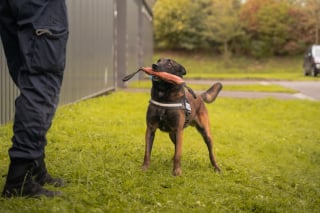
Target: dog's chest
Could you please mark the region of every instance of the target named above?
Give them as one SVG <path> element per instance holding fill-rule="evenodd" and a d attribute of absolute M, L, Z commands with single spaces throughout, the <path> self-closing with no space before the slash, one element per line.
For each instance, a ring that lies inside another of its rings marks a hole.
<path fill-rule="evenodd" d="M 168 122 L 164 121 L 166 120 L 162 118 L 160 118 L 159 124 L 159 128 L 161 131 L 168 132 L 172 129 L 171 128 Z"/>
<path fill-rule="evenodd" d="M 168 132 L 172 130 L 173 128 L 177 126 L 177 120 L 178 122 L 180 115 L 179 117 L 179 113 L 177 110 L 174 114 L 171 109 L 163 109 L 162 108 L 161 113 L 158 114 L 158 123 L 159 127 L 158 128 L 162 131 Z"/>
<path fill-rule="evenodd" d="M 191 112 L 191 107 L 187 100 L 183 102 L 174 103 L 170 104 L 160 103 L 156 101 L 150 99 L 150 103 L 148 113 L 148 121 L 152 123 L 157 123 L 158 128 L 162 131 L 168 132 L 173 131 L 175 131 L 178 127 L 179 129 L 183 123 L 183 127 L 185 127 L 189 124 Z"/>
<path fill-rule="evenodd" d="M 161 81 L 153 81 L 153 86 L 151 92 L 151 100 L 150 102 L 156 109 L 153 114 L 157 117 L 158 127 L 161 131 L 165 131 L 168 132 L 173 130 L 180 126 L 182 126 L 178 124 L 186 124 L 183 126 L 187 126 L 188 121 L 190 120 L 191 108 L 189 103 L 186 97 L 184 89 L 182 85 L 175 85 L 171 84 Z"/>

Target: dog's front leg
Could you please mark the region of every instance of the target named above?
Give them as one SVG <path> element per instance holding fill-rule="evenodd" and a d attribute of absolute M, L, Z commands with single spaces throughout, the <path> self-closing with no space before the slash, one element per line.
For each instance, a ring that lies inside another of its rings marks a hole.
<path fill-rule="evenodd" d="M 174 161 L 173 170 L 173 175 L 176 176 L 180 176 L 182 174 L 181 165 L 182 146 L 183 140 L 183 129 L 178 129 L 176 134 L 175 147 L 175 152 L 173 160 Z"/>
<path fill-rule="evenodd" d="M 149 127 L 147 127 L 145 138 L 145 152 L 144 161 L 142 167 L 143 170 L 147 170 L 150 164 L 151 153 L 154 139 L 156 130 Z"/>

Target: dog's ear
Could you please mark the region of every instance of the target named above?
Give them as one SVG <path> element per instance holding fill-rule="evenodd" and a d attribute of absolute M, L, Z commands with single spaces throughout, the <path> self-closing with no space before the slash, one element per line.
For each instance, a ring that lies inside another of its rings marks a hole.
<path fill-rule="evenodd" d="M 179 70 L 181 74 L 182 75 L 186 75 L 186 69 L 181 65 L 179 65 Z"/>

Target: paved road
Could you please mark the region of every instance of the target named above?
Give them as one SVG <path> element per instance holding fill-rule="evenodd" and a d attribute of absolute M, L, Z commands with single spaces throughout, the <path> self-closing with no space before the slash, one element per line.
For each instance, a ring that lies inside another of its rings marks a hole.
<path fill-rule="evenodd" d="M 272 84 L 276 84 L 285 87 L 293 89 L 300 92 L 294 94 L 286 93 L 281 93 L 259 92 L 248 92 L 226 91 L 222 91 L 220 95 L 226 97 L 252 98 L 258 98 L 273 97 L 281 99 L 306 99 L 311 100 L 320 101 L 320 81 L 265 81 L 243 80 L 222 80 L 221 83 L 225 85 L 238 85 L 259 84 L 263 85 Z M 190 84 L 194 83 L 201 84 L 206 84 L 210 85 L 216 81 L 210 80 L 185 80 Z"/>
<path fill-rule="evenodd" d="M 279 82 L 273 82 L 274 84 L 278 84 L 285 87 L 290 88 L 295 90 L 300 91 L 301 94 L 312 99 L 316 100 L 320 100 L 320 81 L 316 81 L 306 82 L 307 81 L 301 82 L 293 82 L 285 81 L 281 81 Z"/>
<path fill-rule="evenodd" d="M 280 99 L 303 99 L 316 101 L 320 101 L 320 81 L 267 81 L 245 80 L 218 80 L 224 85 L 240 85 L 257 84 L 266 85 L 271 84 L 275 84 L 292 89 L 299 91 L 294 94 L 288 93 L 266 92 L 252 92 L 230 91 L 226 91 L 222 90 L 219 96 L 224 97 L 247 98 L 261 98 L 272 97 Z M 218 81 L 215 80 L 195 80 L 187 79 L 186 82 L 188 84 L 205 84 L 209 86 Z M 140 92 L 145 91 L 149 93 L 150 89 L 133 89 L 131 88 L 127 90 L 134 92 Z"/>

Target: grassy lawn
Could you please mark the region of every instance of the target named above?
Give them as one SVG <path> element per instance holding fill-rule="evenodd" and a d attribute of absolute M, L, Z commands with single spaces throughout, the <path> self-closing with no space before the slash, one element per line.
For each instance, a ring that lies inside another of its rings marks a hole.
<path fill-rule="evenodd" d="M 267 80 L 271 79 L 276 80 L 296 80 L 309 81 L 320 80 L 320 77 L 305 77 L 302 68 L 303 56 L 285 57 L 276 57 L 258 60 L 246 57 L 236 57 L 232 58 L 231 62 L 227 67 L 224 63 L 222 57 L 211 54 L 173 52 L 166 51 L 164 52 L 158 52 L 154 53 L 153 62 L 162 57 L 175 59 L 179 63 L 183 65 L 187 70 L 186 78 L 201 79 L 206 79 L 210 78 L 219 79 L 250 79 Z"/>
<path fill-rule="evenodd" d="M 220 174 L 214 173 L 209 161 L 206 148 L 200 136 L 195 129 L 188 127 L 185 132 L 182 162 L 183 176 L 175 177 L 171 176 L 173 147 L 166 133 L 157 132 L 150 169 L 144 173 L 140 169 L 143 160 L 144 150 L 145 114 L 149 98 L 148 93 L 133 93 L 120 91 L 110 95 L 84 101 L 59 108 L 53 125 L 48 135 L 49 143 L 47 147 L 47 163 L 52 175 L 62 177 L 68 181 L 68 185 L 61 189 L 65 196 L 61 198 L 34 200 L 21 198 L 8 200 L 0 198 L 0 212 L 60 212 L 222 212 L 320 212 L 320 148 L 319 144 L 320 134 L 320 116 L 319 112 L 320 102 L 297 100 L 255 99 L 242 99 L 218 98 L 214 104 L 207 105 L 210 115 L 211 127 L 214 136 L 217 161 L 224 173 Z M 6 174 L 8 163 L 7 150 L 10 146 L 11 124 L 0 127 L 0 176 Z M 2 189 L 5 178 L 0 178 L 0 188 Z"/>

